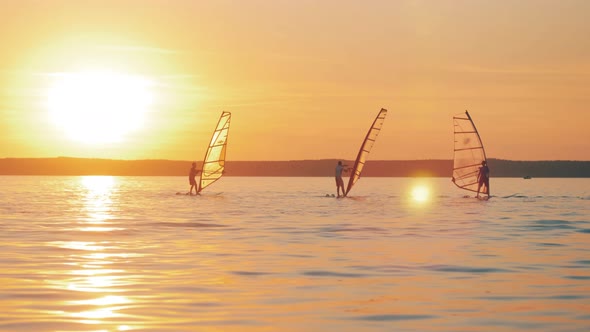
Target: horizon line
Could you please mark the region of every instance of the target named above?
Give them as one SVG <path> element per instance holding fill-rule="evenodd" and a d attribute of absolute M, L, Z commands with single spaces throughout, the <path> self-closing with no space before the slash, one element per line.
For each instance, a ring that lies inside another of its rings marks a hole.
<path fill-rule="evenodd" d="M 0 159 L 75 159 L 98 160 L 121 161 L 161 161 L 184 162 L 192 162 L 196 160 L 186 159 L 185 160 L 179 159 L 153 158 L 131 159 L 105 158 L 101 157 L 83 157 L 61 156 L 57 156 L 55 157 L 0 157 Z M 337 158 L 323 158 L 319 159 L 299 159 L 277 160 L 226 160 L 226 162 L 287 162 L 310 161 L 328 161 L 349 160 L 353 160 L 355 159 Z M 576 159 L 536 159 L 532 160 L 520 159 L 513 159 L 497 158 L 487 158 L 487 160 L 510 161 L 536 162 L 551 161 L 565 161 L 586 162 L 590 162 L 590 160 Z M 426 158 L 422 159 L 370 159 L 366 162 L 377 161 L 383 162 L 384 161 L 453 161 L 453 158 L 444 159 L 442 158 Z"/>

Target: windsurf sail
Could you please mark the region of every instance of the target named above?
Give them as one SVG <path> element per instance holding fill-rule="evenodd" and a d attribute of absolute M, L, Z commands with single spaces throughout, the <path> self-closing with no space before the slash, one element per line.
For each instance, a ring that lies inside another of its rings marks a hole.
<path fill-rule="evenodd" d="M 198 192 L 200 192 L 207 187 L 219 179 L 223 175 L 225 167 L 225 161 L 227 145 L 231 116 L 231 112 L 222 112 L 210 142 L 203 162 L 199 188 Z"/>
<path fill-rule="evenodd" d="M 386 109 L 382 108 L 375 119 L 370 128 L 361 146 L 351 172 L 346 191 L 344 196 L 346 196 L 360 177 L 368 155 L 380 131 L 387 113 Z"/>
<path fill-rule="evenodd" d="M 482 141 L 469 113 L 466 110 L 464 114 L 457 115 L 453 117 L 454 125 L 454 152 L 452 181 L 460 188 L 468 191 L 477 192 L 478 186 L 478 174 L 483 161 L 487 162 L 486 156 Z M 482 186 L 479 192 L 485 195 L 490 195 L 489 187 Z"/>

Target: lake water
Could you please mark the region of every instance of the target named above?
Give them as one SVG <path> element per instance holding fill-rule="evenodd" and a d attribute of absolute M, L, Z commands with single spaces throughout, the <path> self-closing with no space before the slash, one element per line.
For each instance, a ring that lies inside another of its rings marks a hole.
<path fill-rule="evenodd" d="M 201 196 L 174 195 L 189 190 L 185 177 L 78 177 L 0 176 L 0 331 L 398 331 L 590 331 L 590 179 L 491 179 L 493 198 L 486 202 L 467 197 L 446 178 L 362 178 L 351 192 L 351 198 L 339 199 L 324 197 L 336 192 L 333 178 L 261 178 L 225 177 L 205 190 Z"/>

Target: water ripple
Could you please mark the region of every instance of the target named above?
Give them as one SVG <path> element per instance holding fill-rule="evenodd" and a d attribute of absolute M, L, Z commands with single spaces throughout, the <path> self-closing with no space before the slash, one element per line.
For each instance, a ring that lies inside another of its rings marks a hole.
<path fill-rule="evenodd" d="M 391 314 L 385 314 L 383 315 L 372 315 L 356 317 L 355 319 L 361 320 L 372 321 L 393 321 L 414 320 L 418 320 L 431 319 L 438 318 L 438 316 L 432 315 L 425 315 L 409 314 L 405 315 Z"/>
<path fill-rule="evenodd" d="M 495 198 L 486 202 L 466 198 L 446 179 L 419 179 L 431 185 L 433 195 L 426 202 L 413 202 L 408 193 L 416 178 L 362 178 L 355 190 L 360 199 L 319 199 L 334 184 L 331 178 L 225 178 L 214 185 L 222 194 L 210 198 L 173 195 L 187 183 L 185 177 L 1 177 L 0 214 L 0 331 L 46 332 L 57 331 L 238 331 L 268 330 L 287 331 L 519 331 L 534 330 L 544 332 L 590 330 L 588 310 L 590 273 L 589 244 L 585 236 L 590 232 L 590 201 L 572 198 L 576 196 L 588 197 L 589 179 L 537 179 L 523 187 L 521 181 L 494 178 L 494 191 L 501 197 L 517 192 L 520 199 Z"/>
<path fill-rule="evenodd" d="M 303 275 L 311 276 L 324 277 L 335 277 L 354 278 L 359 278 L 368 276 L 366 274 L 348 273 L 335 272 L 327 271 L 305 271 L 307 272 L 303 272 Z"/>
<path fill-rule="evenodd" d="M 427 269 L 442 272 L 450 272 L 473 273 L 478 273 L 476 274 L 483 273 L 481 274 L 490 273 L 504 273 L 511 272 L 511 270 L 502 268 L 482 267 L 455 266 L 451 265 L 444 265 L 440 266 L 432 266 Z"/>

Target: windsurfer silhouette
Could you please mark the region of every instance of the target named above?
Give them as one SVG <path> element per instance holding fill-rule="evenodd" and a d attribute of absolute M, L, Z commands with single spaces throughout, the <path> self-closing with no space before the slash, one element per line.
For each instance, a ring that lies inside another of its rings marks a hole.
<path fill-rule="evenodd" d="M 480 189 L 484 185 L 488 193 L 489 191 L 489 173 L 490 171 L 485 160 L 481 162 L 482 166 L 479 168 L 478 177 L 478 182 L 477 197 L 479 198 Z"/>
<path fill-rule="evenodd" d="M 347 168 L 346 170 L 342 164 L 342 161 L 338 161 L 338 163 L 335 169 L 335 178 L 337 189 L 337 197 L 341 197 L 340 194 L 340 188 L 342 188 L 342 198 L 343 196 L 344 198 L 345 194 L 344 182 L 342 178 L 342 172 L 344 171 L 345 172 L 349 170 Z"/>
<path fill-rule="evenodd" d="M 189 179 L 190 189 L 188 195 L 192 195 L 193 186 L 195 189 L 195 195 L 198 194 L 198 185 L 195 178 L 197 174 L 201 172 L 201 170 L 196 169 L 196 162 L 193 162 L 191 168 L 189 172 Z"/>

